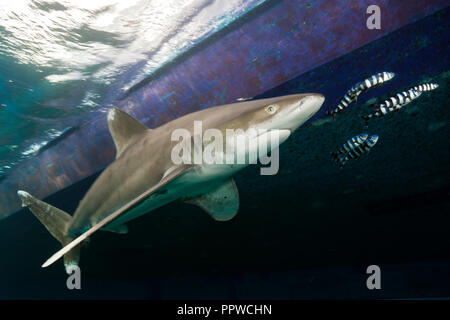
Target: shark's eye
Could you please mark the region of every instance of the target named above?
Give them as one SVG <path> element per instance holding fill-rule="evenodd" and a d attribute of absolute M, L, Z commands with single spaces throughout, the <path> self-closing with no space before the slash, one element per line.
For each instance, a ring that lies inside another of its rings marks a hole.
<path fill-rule="evenodd" d="M 265 110 L 266 112 L 270 114 L 274 114 L 277 110 L 279 108 L 275 105 L 270 105 L 266 107 Z"/>

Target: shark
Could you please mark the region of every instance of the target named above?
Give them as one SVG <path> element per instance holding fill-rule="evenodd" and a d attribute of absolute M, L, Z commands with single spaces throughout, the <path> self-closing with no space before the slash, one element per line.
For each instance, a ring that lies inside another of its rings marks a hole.
<path fill-rule="evenodd" d="M 241 102 L 208 108 L 176 118 L 157 128 L 150 129 L 127 113 L 117 108 L 109 109 L 107 116 L 108 126 L 116 148 L 116 159 L 102 171 L 81 200 L 73 215 L 40 200 L 23 190 L 16 191 L 24 207 L 28 207 L 54 238 L 61 243 L 62 248 L 47 260 L 41 267 L 47 267 L 63 257 L 66 274 L 72 274 L 79 264 L 81 247 L 98 230 L 124 234 L 128 232 L 126 223 L 169 203 L 177 200 L 196 205 L 205 211 L 216 221 L 228 221 L 236 215 L 239 209 L 239 193 L 232 176 L 249 164 L 189 162 L 175 163 L 173 159 L 173 151 L 180 142 L 173 139 L 173 132 L 178 129 L 182 129 L 192 134 L 191 139 L 195 139 L 195 122 L 201 121 L 203 130 L 214 129 L 223 132 L 231 129 L 240 131 L 249 141 L 253 139 L 258 147 L 273 151 L 320 109 L 325 99 L 323 95 L 316 93 L 305 93 Z M 274 134 L 279 138 L 272 143 L 261 143 L 261 136 L 270 137 Z M 256 135 L 249 135 L 252 129 L 263 133 Z M 230 150 L 234 152 L 251 152 L 249 148 L 242 151 Z M 201 147 L 207 146 L 208 142 L 203 141 Z"/>

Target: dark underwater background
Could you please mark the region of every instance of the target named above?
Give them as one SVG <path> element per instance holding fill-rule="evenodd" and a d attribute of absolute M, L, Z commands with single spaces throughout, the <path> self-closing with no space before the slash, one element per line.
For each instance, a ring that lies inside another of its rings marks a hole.
<path fill-rule="evenodd" d="M 308 71 L 254 97 L 261 98 L 304 92 L 319 92 L 325 94 L 325 104 L 314 119 L 294 133 L 280 149 L 280 172 L 273 176 L 261 176 L 255 165 L 235 175 L 241 201 L 239 214 L 230 222 L 216 222 L 198 208 L 183 203 L 173 203 L 129 223 L 130 232 L 126 235 L 98 232 L 81 255 L 82 290 L 68 291 L 65 284 L 67 279 L 60 262 L 41 270 L 40 265 L 60 247 L 26 208 L 0 221 L 0 299 L 263 299 L 450 298 L 450 226 L 449 179 L 450 175 L 448 91 L 449 67 L 449 11 L 447 7 Z M 404 89 L 425 82 L 439 83 L 439 89 L 426 93 L 399 112 L 371 121 L 367 128 L 360 116 L 370 112 L 370 105 Z M 349 87 L 365 77 L 382 71 L 395 72 L 397 76 L 391 81 L 360 96 L 357 104 L 333 120 L 325 115 Z M 339 148 L 345 140 L 362 132 L 379 135 L 379 141 L 370 154 L 339 169 L 330 157 L 330 152 Z M 46 201 L 71 214 L 99 172 L 46 198 Z M 375 264 L 381 267 L 381 290 L 368 290 L 366 268 Z"/>

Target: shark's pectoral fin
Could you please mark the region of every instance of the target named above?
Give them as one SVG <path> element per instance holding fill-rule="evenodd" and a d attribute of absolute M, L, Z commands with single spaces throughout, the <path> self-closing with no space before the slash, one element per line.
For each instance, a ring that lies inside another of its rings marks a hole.
<path fill-rule="evenodd" d="M 146 126 L 125 112 L 121 110 L 116 108 L 112 108 L 108 113 L 108 124 L 110 132 L 115 144 L 116 148 L 116 158 L 119 157 L 123 150 L 133 141 L 135 141 L 135 137 L 143 134 L 149 130 Z"/>
<path fill-rule="evenodd" d="M 97 231 L 103 228 L 119 217 L 125 212 L 145 201 L 149 196 L 158 191 L 158 190 L 179 177 L 184 174 L 194 166 L 192 165 L 182 165 L 173 170 L 169 173 L 159 182 L 143 193 L 134 199 L 112 213 L 101 221 L 96 224 L 87 231 L 72 241 L 63 248 L 56 253 L 45 262 L 41 267 L 47 267 L 59 259 L 68 252 L 87 239 L 91 235 Z"/>
<path fill-rule="evenodd" d="M 239 195 L 237 187 L 233 179 L 232 178 L 215 188 L 210 192 L 194 198 L 183 199 L 184 202 L 197 205 L 208 213 L 217 221 L 227 221 L 233 218 L 237 214 L 239 207 Z"/>

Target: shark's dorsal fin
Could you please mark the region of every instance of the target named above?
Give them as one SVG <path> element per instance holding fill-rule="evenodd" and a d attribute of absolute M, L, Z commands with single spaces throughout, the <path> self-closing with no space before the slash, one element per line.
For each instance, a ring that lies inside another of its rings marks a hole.
<path fill-rule="evenodd" d="M 208 213 L 213 218 L 218 221 L 227 221 L 233 218 L 237 214 L 239 207 L 239 195 L 237 187 L 233 179 L 231 178 L 210 192 L 194 198 L 184 199 L 184 202 L 197 205 Z"/>
<path fill-rule="evenodd" d="M 112 108 L 108 113 L 108 124 L 110 132 L 115 144 L 116 148 L 116 158 L 118 158 L 124 149 L 128 146 L 130 142 L 134 141 L 136 136 L 143 134 L 149 130 L 146 126 L 125 112 L 117 108 Z"/>

